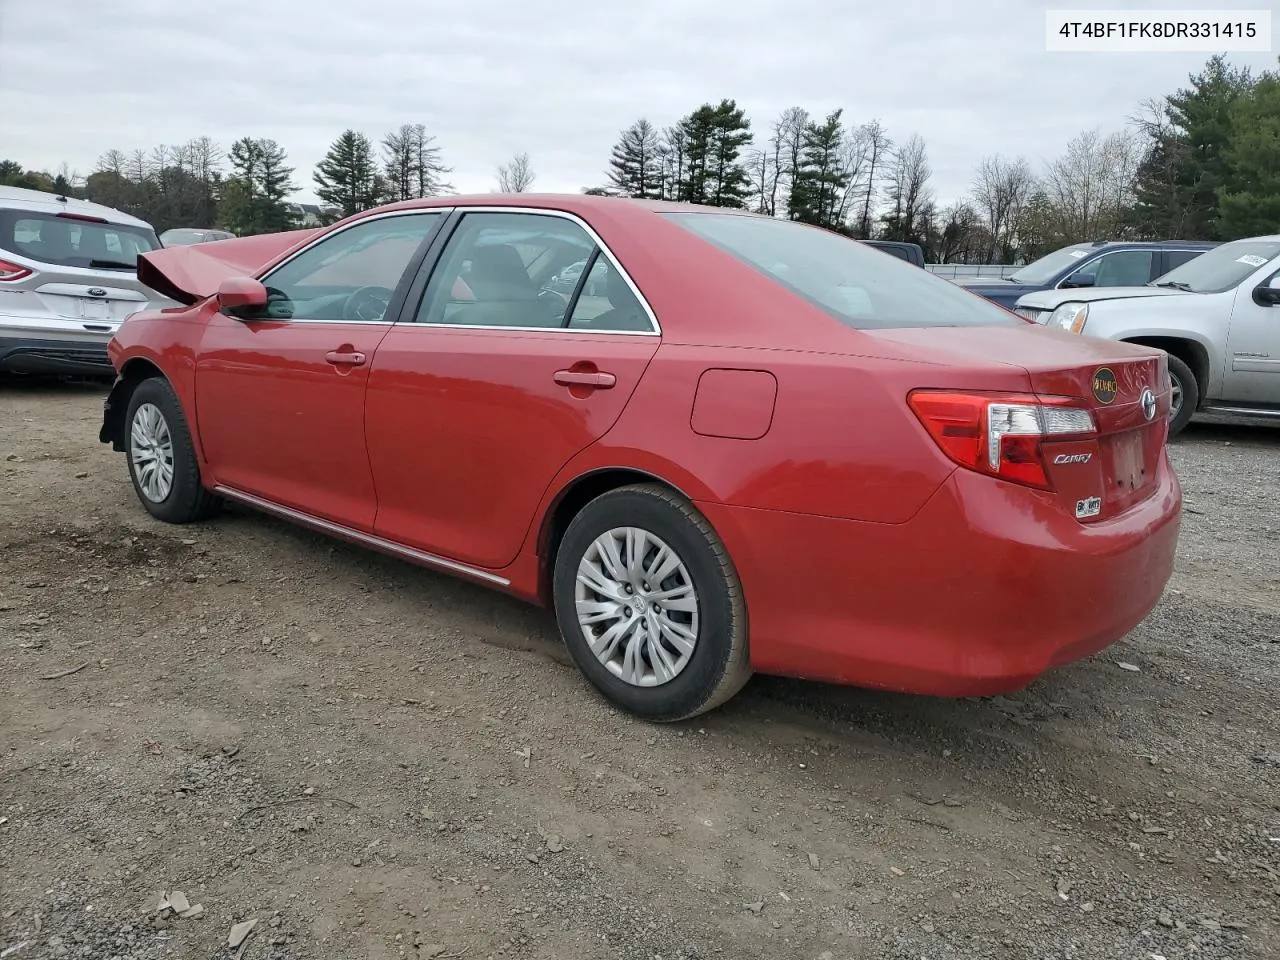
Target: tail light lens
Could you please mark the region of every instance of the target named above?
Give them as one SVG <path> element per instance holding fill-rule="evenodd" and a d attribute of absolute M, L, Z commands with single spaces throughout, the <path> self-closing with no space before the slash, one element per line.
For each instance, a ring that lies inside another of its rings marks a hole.
<path fill-rule="evenodd" d="M 1051 489 L 1041 445 L 1046 440 L 1095 439 L 1098 432 L 1092 414 L 1077 399 L 1028 395 L 964 393 L 932 390 L 915 390 L 908 397 L 909 405 L 944 453 L 961 466 L 1005 480 L 1042 489 Z"/>
<path fill-rule="evenodd" d="M 14 281 L 26 278 L 32 274 L 31 270 L 23 266 L 0 259 L 0 282 Z"/>

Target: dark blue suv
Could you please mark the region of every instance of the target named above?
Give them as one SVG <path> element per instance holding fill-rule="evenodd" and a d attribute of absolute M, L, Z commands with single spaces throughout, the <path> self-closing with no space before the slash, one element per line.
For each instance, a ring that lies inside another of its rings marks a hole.
<path fill-rule="evenodd" d="M 1009 309 L 1023 295 L 1044 290 L 1082 287 L 1142 286 L 1218 245 L 1213 242 L 1184 241 L 1122 242 L 1099 241 L 1094 243 L 1076 244 L 1059 249 L 1025 266 L 1006 278 L 984 277 L 957 278 L 954 282 Z"/>

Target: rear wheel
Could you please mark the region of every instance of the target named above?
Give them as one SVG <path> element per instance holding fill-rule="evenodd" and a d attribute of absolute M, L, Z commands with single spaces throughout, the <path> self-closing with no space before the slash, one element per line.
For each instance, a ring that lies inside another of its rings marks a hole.
<path fill-rule="evenodd" d="M 1168 368 L 1170 376 L 1172 393 L 1169 432 L 1170 437 L 1175 436 L 1183 430 L 1190 421 L 1199 404 L 1200 394 L 1199 387 L 1193 372 L 1187 364 L 1175 355 L 1168 354 Z"/>
<path fill-rule="evenodd" d="M 556 553 L 554 575 L 554 604 L 561 633 L 578 667 L 607 699 L 634 714 L 660 723 L 679 720 L 713 709 L 737 693 L 750 676 L 745 605 L 737 574 L 718 536 L 690 502 L 658 484 L 622 487 L 590 501 L 571 522 Z"/>
<path fill-rule="evenodd" d="M 151 515 L 163 521 L 178 524 L 204 519 L 215 511 L 218 501 L 201 483 L 199 466 L 189 429 L 177 397 L 169 382 L 159 376 L 142 381 L 134 390 L 126 412 L 126 446 L 130 476 L 138 499 Z"/>

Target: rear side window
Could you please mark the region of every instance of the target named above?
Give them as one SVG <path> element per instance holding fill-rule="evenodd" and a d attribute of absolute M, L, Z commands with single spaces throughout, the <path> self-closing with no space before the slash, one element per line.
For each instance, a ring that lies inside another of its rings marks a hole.
<path fill-rule="evenodd" d="M 1025 322 L 987 300 L 901 260 L 884 256 L 881 251 L 830 231 L 793 222 L 753 216 L 691 213 L 662 214 L 822 309 L 841 322 L 858 329 L 957 326 L 1017 326 Z"/>
<path fill-rule="evenodd" d="M 159 248 L 160 244 L 153 230 L 136 226 L 92 221 L 35 212 L 3 209 L 0 213 L 0 248 L 39 263 L 57 266 L 102 269 L 135 270 L 139 254 Z"/>

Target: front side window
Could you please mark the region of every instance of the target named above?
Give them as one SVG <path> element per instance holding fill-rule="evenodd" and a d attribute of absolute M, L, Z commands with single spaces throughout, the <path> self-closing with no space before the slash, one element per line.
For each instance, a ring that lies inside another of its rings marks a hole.
<path fill-rule="evenodd" d="M 1106 254 L 1095 259 L 1063 281 L 1062 287 L 1094 286 L 1098 287 L 1139 286 L 1146 285 L 1151 278 L 1153 259 L 1156 255 L 1153 251 L 1125 250 Z"/>
<path fill-rule="evenodd" d="M 446 246 L 430 280 L 417 315 L 418 323 L 495 327 L 560 328 L 565 326 L 572 299 L 586 262 L 595 252 L 595 243 L 581 226 L 566 218 L 549 214 L 480 212 L 465 215 Z"/>
<path fill-rule="evenodd" d="M 1025 322 L 993 303 L 905 261 L 883 255 L 879 250 L 831 231 L 794 222 L 754 216 L 692 213 L 672 213 L 665 216 L 848 325 L 860 329 L 954 326 L 1018 326 Z"/>
<path fill-rule="evenodd" d="M 358 223 L 326 238 L 280 266 L 262 280 L 268 291 L 268 300 L 261 319 L 306 319 L 381 322 L 399 284 L 414 255 L 431 236 L 441 221 L 442 213 L 430 211 L 377 218 Z"/>
<path fill-rule="evenodd" d="M 1158 278 L 1158 285 L 1204 294 L 1220 293 L 1235 287 L 1262 267 L 1280 256 L 1280 241 L 1254 240 L 1240 240 L 1218 246 Z"/>
<path fill-rule="evenodd" d="M 0 211 L 0 249 L 49 265 L 110 270 L 135 271 L 139 254 L 158 249 L 161 243 L 150 228 L 25 211 Z"/>

